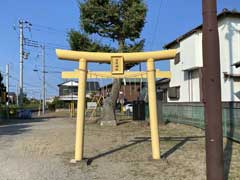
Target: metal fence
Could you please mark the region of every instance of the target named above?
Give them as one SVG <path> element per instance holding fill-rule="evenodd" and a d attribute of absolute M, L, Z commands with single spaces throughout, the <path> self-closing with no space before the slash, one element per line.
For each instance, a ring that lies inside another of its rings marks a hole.
<path fill-rule="evenodd" d="M 162 103 L 160 107 L 161 107 L 160 114 L 160 119 L 164 121 L 165 122 L 169 121 L 170 122 L 180 123 L 189 125 L 204 129 L 205 125 L 204 120 L 204 108 L 202 103 Z M 226 102 L 222 103 L 222 115 L 223 133 L 225 137 L 228 137 L 240 142 L 240 103 L 231 103 L 233 102 L 225 103 Z"/>

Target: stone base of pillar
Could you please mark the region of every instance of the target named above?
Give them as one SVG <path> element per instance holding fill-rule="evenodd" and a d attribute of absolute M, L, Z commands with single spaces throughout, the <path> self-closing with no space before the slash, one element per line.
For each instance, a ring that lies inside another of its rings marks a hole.
<path fill-rule="evenodd" d="M 103 126 L 117 126 L 117 124 L 115 120 L 111 120 L 105 121 L 107 120 L 102 120 L 101 122 L 100 120 L 100 125 Z"/>
<path fill-rule="evenodd" d="M 70 162 L 70 164 L 75 164 L 82 169 L 87 168 L 88 164 L 88 159 L 84 159 L 79 161 L 74 159 L 71 159 Z"/>

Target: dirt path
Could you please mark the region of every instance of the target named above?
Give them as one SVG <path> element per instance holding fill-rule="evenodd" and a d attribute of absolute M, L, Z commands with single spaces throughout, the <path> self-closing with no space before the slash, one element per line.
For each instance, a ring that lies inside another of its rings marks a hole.
<path fill-rule="evenodd" d="M 68 162 L 73 156 L 75 133 L 75 122 L 66 118 L 56 117 L 55 118 L 37 119 L 30 122 L 24 122 L 16 124 L 0 125 L 0 180 L 90 180 L 94 179 L 107 180 L 123 179 L 128 180 L 196 180 L 205 179 L 205 159 L 203 131 L 199 129 L 181 125 L 171 124 L 160 126 L 161 140 L 161 153 L 165 158 L 165 160 L 155 161 L 150 160 L 151 154 L 151 145 L 149 139 L 150 132 L 149 128 L 146 124 L 136 123 L 126 123 L 114 128 L 106 127 L 101 127 L 96 124 L 88 124 L 85 130 L 86 134 L 85 139 L 85 157 L 89 158 L 87 167 L 86 163 L 74 165 Z M 234 166 L 231 170 L 231 179 L 237 179 L 237 172 L 239 168 L 240 146 L 235 144 L 232 161 L 231 161 Z"/>

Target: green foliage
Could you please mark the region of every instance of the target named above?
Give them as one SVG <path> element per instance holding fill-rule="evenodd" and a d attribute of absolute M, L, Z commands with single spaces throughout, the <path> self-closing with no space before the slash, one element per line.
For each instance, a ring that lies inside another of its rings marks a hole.
<path fill-rule="evenodd" d="M 10 118 L 16 118 L 17 116 L 17 112 L 19 108 L 16 106 L 9 106 L 8 112 L 9 111 L 8 113 Z"/>
<path fill-rule="evenodd" d="M 62 108 L 68 108 L 68 104 L 64 103 L 64 101 L 59 100 L 59 99 L 57 96 L 56 99 L 55 97 L 53 101 L 50 105 L 49 103 L 48 106 L 49 108 L 49 105 L 52 110 L 59 108 L 61 109 Z"/>
<path fill-rule="evenodd" d="M 142 51 L 144 46 L 145 40 L 143 39 L 137 42 L 132 43 L 134 44 L 129 44 L 125 45 L 125 46 L 123 50 L 125 52 L 137 52 Z"/>
<path fill-rule="evenodd" d="M 48 103 L 50 104 L 47 104 L 49 112 L 50 111 L 55 111 L 56 109 L 56 108 L 55 104 L 51 103 Z"/>
<path fill-rule="evenodd" d="M 1 118 L 7 117 L 6 116 L 6 110 L 5 106 L 0 105 L 0 121 L 1 123 Z"/>
<path fill-rule="evenodd" d="M 23 109 L 34 110 L 38 110 L 39 108 L 39 103 L 32 103 L 31 100 L 29 104 L 24 104 L 22 108 Z"/>
<path fill-rule="evenodd" d="M 6 88 L 2 81 L 3 81 L 3 77 L 1 73 L 0 74 L 0 103 L 5 103 L 5 101 L 4 101 L 6 94 L 5 96 L 6 90 Z"/>
<path fill-rule="evenodd" d="M 99 42 L 91 40 L 87 35 L 82 33 L 78 31 L 76 31 L 72 29 L 68 34 L 68 39 L 70 46 L 72 50 L 84 51 L 95 52 L 112 52 L 116 51 L 115 49 L 110 47 L 111 46 L 103 45 Z"/>
<path fill-rule="evenodd" d="M 30 100 L 28 99 L 26 94 L 23 94 L 23 104 L 26 105 L 30 104 Z"/>
<path fill-rule="evenodd" d="M 111 46 L 104 45 L 99 42 L 93 41 L 87 34 L 96 34 L 102 37 L 111 39 L 118 42 L 118 52 L 131 52 L 142 51 L 144 44 L 144 40 L 137 40 L 140 38 L 141 32 L 144 26 L 147 9 L 145 4 L 143 0 L 85 0 L 83 3 L 79 2 L 80 16 L 80 22 L 82 29 L 85 32 L 83 33 L 73 30 L 71 30 L 68 35 L 70 45 L 73 50 L 78 50 L 91 51 L 116 52 L 116 49 L 109 47 Z"/>
<path fill-rule="evenodd" d="M 2 81 L 3 81 L 3 77 L 1 73 L 0 74 L 0 88 L 1 90 L 5 87 Z"/>
<path fill-rule="evenodd" d="M 146 10 L 147 12 L 146 6 L 142 0 L 117 0 L 119 1 L 113 0 L 86 0 L 82 3 L 78 3 L 80 4 L 80 10 L 81 14 L 80 18 L 81 20 L 81 24 L 83 28 L 86 32 L 91 34 L 95 33 L 103 37 L 111 38 L 111 39 L 120 41 L 128 39 L 132 41 L 140 37 L 141 32 L 145 22 Z"/>

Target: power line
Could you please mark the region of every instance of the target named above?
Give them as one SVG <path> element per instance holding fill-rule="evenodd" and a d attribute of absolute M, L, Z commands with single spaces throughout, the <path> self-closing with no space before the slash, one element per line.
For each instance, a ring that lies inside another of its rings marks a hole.
<path fill-rule="evenodd" d="M 29 38 L 24 38 L 24 45 L 31 47 L 36 47 L 34 48 L 42 47 L 42 43 L 43 44 L 45 45 L 45 49 L 51 49 L 55 50 L 56 48 L 69 49 L 69 47 L 62 45 L 50 42 L 44 42 L 33 40 L 27 39 Z"/>
<path fill-rule="evenodd" d="M 44 49 L 54 50 L 57 48 L 69 49 L 69 47 L 65 45 L 55 43 L 51 42 L 42 42 L 37 40 L 33 40 L 32 37 L 32 33 L 29 28 L 30 37 L 24 37 L 23 35 L 21 36 L 22 40 L 23 41 L 19 44 L 22 44 L 22 50 L 24 46 L 31 48 L 43 48 L 43 46 L 45 47 Z M 42 32 L 49 32 L 53 34 L 54 33 L 58 32 L 65 33 L 65 34 L 69 32 L 66 30 L 61 30 L 48 26 L 36 24 L 32 24 L 26 21 L 20 21 L 24 24 L 29 24 L 29 27 L 31 27 L 31 30 L 34 30 Z M 60 69 L 63 70 L 63 68 L 59 67 L 50 66 L 48 67 L 53 69 L 55 70 L 51 70 L 47 71 L 43 70 L 42 71 L 38 70 L 37 76 L 40 81 L 44 80 L 40 77 L 39 72 L 41 72 L 44 74 L 46 73 L 59 74 L 62 72 L 60 71 L 54 69 Z M 23 84 L 30 87 L 37 87 L 33 85 L 34 84 L 24 82 Z M 34 61 L 33 67 L 34 65 L 36 70 L 38 66 L 37 61 Z M 15 76 L 11 76 L 11 78 L 19 83 L 19 79 L 14 77 Z M 50 85 L 48 83 L 48 87 L 51 86 L 52 89 L 57 90 L 57 88 Z M 37 57 L 33 59 L 36 60 L 40 56 L 37 56 Z M 23 26 L 22 29 L 26 28 L 26 26 Z M 26 53 L 27 57 L 29 53 Z M 44 65 L 44 70 L 45 68 L 45 63 Z"/>
<path fill-rule="evenodd" d="M 51 46 L 54 47 L 52 46 L 56 47 L 60 46 L 61 47 L 69 48 L 69 47 L 62 45 L 54 43 L 49 42 L 45 42 L 45 43 L 47 46 Z"/>
<path fill-rule="evenodd" d="M 24 85 L 32 87 L 39 87 L 36 85 L 34 85 L 30 83 L 24 82 Z M 14 81 L 19 82 L 19 81 L 20 80 L 15 77 L 11 75 L 10 74 L 9 78 L 12 78 Z"/>
<path fill-rule="evenodd" d="M 59 71 L 49 71 L 45 70 L 44 73 L 50 74 L 48 73 L 53 74 L 58 74 L 63 72 Z M 38 72 L 42 72 L 42 73 L 44 72 L 40 70 L 36 68 L 37 69 L 33 69 L 33 71 Z"/>
<path fill-rule="evenodd" d="M 157 20 L 154 27 L 153 26 L 154 31 L 153 29 L 153 34 L 150 44 L 150 49 L 151 51 L 154 46 L 156 41 L 155 42 L 156 38 L 157 40 L 156 35 L 158 31 L 160 19 L 161 8 L 163 7 L 164 1 L 165 0 L 161 0 L 159 3 L 159 7 L 157 13 L 158 11 L 156 18 L 157 16 Z"/>
<path fill-rule="evenodd" d="M 48 26 L 37 24 L 33 24 L 33 29 L 37 31 L 45 31 L 53 33 L 59 32 L 57 33 L 68 33 L 68 30 L 64 30 L 55 28 Z"/>
<path fill-rule="evenodd" d="M 46 81 L 47 86 L 57 91 L 58 91 L 58 88 L 54 86 L 53 86 L 47 82 Z"/>
<path fill-rule="evenodd" d="M 66 69 L 62 67 L 52 66 L 47 65 L 46 67 L 57 69 L 65 70 Z"/>

